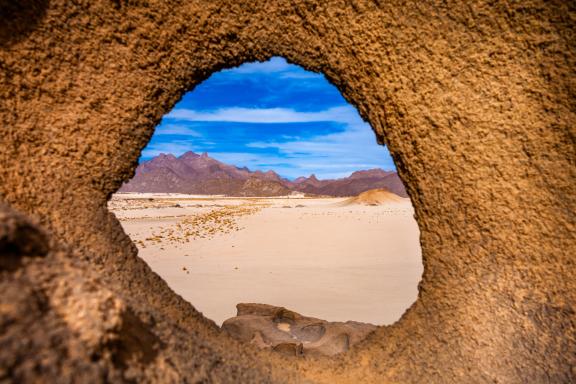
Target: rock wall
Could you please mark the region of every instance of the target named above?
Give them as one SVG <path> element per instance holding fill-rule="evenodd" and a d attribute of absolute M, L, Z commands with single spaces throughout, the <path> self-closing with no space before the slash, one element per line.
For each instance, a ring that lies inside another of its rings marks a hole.
<path fill-rule="evenodd" d="M 575 6 L 572 2 L 533 0 L 518 2 L 458 1 L 302 0 L 290 1 L 240 0 L 192 1 L 134 0 L 63 1 L 59 0 L 0 1 L 0 198 L 3 202 L 0 230 L 0 379 L 18 382 L 39 380 L 173 382 L 294 382 L 347 383 L 576 382 L 576 272 L 575 263 L 576 159 Z M 394 326 L 381 328 L 347 353 L 331 358 L 311 359 L 283 358 L 243 345 L 221 334 L 215 325 L 178 296 L 137 257 L 137 250 L 106 206 L 106 199 L 133 175 L 139 155 L 161 118 L 184 94 L 217 70 L 278 55 L 307 69 L 324 73 L 372 126 L 379 141 L 387 144 L 413 203 L 420 228 L 424 270 L 417 301 Z"/>

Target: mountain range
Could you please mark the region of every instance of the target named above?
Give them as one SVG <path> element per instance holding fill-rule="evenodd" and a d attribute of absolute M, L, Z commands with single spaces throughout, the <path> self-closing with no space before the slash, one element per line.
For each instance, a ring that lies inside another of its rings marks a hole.
<path fill-rule="evenodd" d="M 141 163 L 137 168 L 134 177 L 120 188 L 119 192 L 179 193 L 194 194 L 241 196 L 282 196 L 297 192 L 313 195 L 336 196 L 354 196 L 365 191 L 378 188 L 384 188 L 402 197 L 407 197 L 404 187 L 396 172 L 379 169 L 362 170 L 354 172 L 347 178 L 320 180 L 313 174 L 307 177 L 300 177 L 292 181 L 282 177 L 273 171 L 252 171 L 247 168 L 226 164 L 210 157 L 207 153 L 199 154 L 189 151 L 178 157 L 171 154 L 161 154 L 147 161 Z"/>

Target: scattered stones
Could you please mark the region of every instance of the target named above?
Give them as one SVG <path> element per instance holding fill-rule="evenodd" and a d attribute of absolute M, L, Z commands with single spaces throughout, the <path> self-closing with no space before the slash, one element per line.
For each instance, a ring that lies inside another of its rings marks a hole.
<path fill-rule="evenodd" d="M 143 240 L 139 240 L 139 244 L 144 246 L 149 245 L 184 243 L 197 239 L 210 239 L 219 234 L 224 234 L 238 231 L 242 229 L 237 223 L 237 218 L 258 212 L 265 205 L 248 203 L 246 204 L 225 206 L 222 208 L 214 209 L 208 212 L 186 217 L 174 225 L 164 227 L 147 238 Z"/>

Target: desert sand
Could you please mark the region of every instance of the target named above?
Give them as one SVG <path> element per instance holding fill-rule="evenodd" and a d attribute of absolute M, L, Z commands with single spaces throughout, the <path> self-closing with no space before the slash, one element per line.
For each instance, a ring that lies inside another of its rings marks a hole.
<path fill-rule="evenodd" d="M 197 196 L 173 194 L 152 194 L 122 193 L 114 196 L 109 205 L 139 249 L 139 254 L 169 285 L 173 290 L 218 324 L 236 315 L 236 304 L 244 302 L 262 303 L 285 307 L 308 316 L 333 321 L 352 320 L 382 325 L 394 323 L 416 299 L 422 268 L 419 232 L 410 201 L 404 198 L 382 201 L 377 205 L 356 204 L 344 198 L 228 198 L 220 196 Z"/>

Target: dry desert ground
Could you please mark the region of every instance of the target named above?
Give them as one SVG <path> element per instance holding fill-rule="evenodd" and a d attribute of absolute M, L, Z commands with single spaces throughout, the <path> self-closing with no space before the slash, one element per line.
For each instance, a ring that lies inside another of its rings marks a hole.
<path fill-rule="evenodd" d="M 396 321 L 417 298 L 417 286 L 422 273 L 421 249 L 419 243 L 419 232 L 409 200 L 405 198 L 375 206 L 355 204 L 343 198 L 240 198 L 168 194 L 119 193 L 108 204 L 139 249 L 139 254 L 169 285 L 173 290 L 218 324 L 236 314 L 235 304 L 243 302 L 262 303 L 285 307 L 305 315 L 332 321 L 354 320 L 376 324 L 390 324 Z"/>

